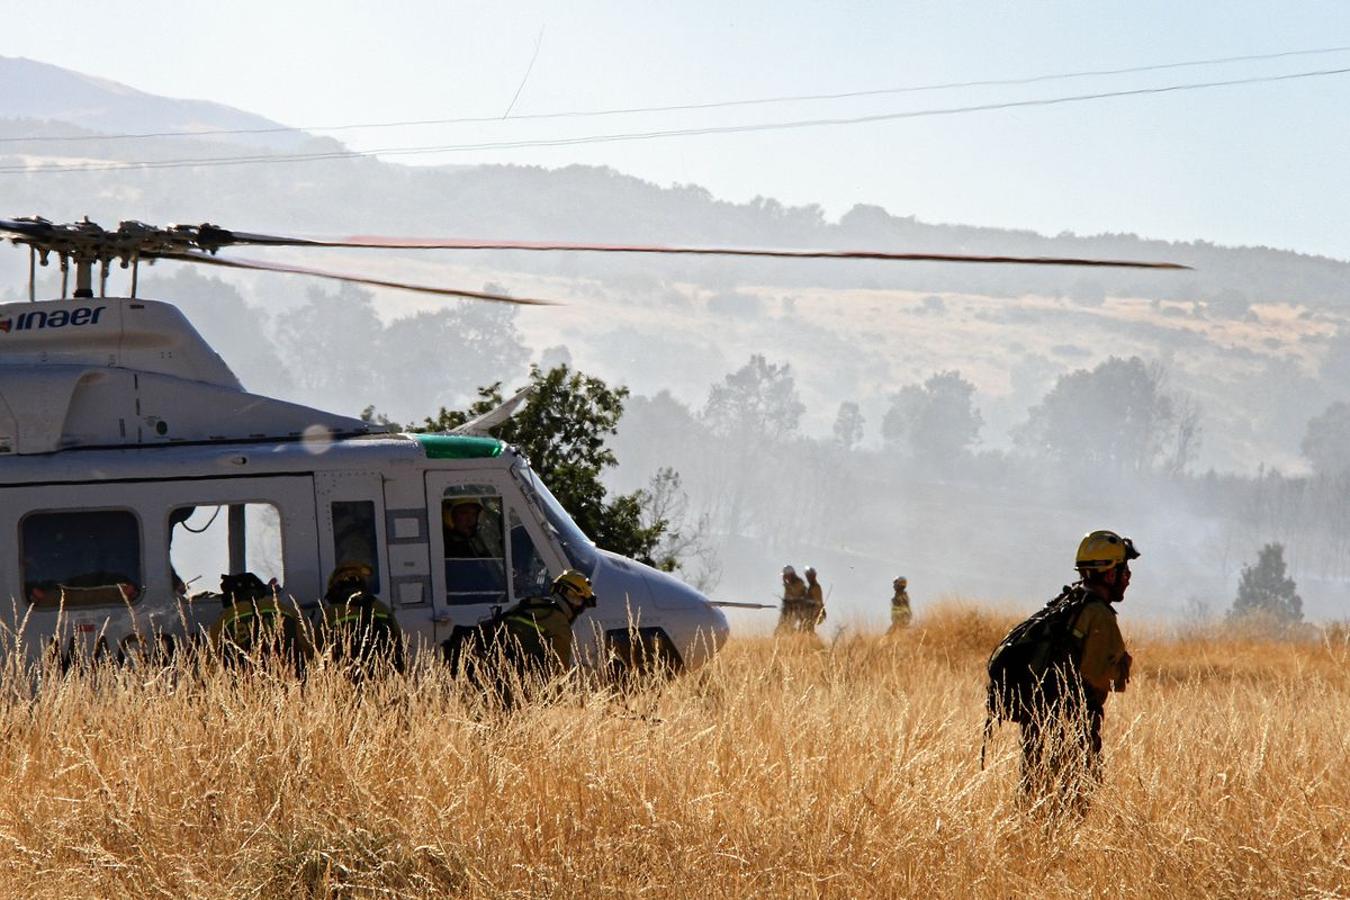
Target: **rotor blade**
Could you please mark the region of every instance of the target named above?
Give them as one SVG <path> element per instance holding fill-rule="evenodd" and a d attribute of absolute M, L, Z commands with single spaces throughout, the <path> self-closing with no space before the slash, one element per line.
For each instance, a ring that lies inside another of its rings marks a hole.
<path fill-rule="evenodd" d="M 813 259 L 843 259 L 1072 266 L 1189 270 L 1189 266 L 1166 262 L 1060 257 L 995 256 L 850 250 L 802 249 L 769 249 L 628 244 L 595 244 L 587 243 L 386 237 L 361 235 L 334 239 L 306 239 L 214 229 L 213 235 L 221 244 L 242 243 L 275 246 L 304 246 L 338 248 L 480 250 L 503 250 L 732 256 Z"/>
<path fill-rule="evenodd" d="M 199 263 L 231 268 L 303 275 L 360 284 L 438 295 L 523 305 L 561 305 L 554 301 L 530 298 L 515 297 L 499 294 L 413 284 L 346 274 L 311 268 L 265 262 L 223 258 L 203 253 L 176 252 L 160 252 L 149 256 L 157 258 Z"/>
<path fill-rule="evenodd" d="M 51 222 L 28 220 L 0 219 L 0 231 L 22 237 L 45 236 L 53 230 Z"/>
<path fill-rule="evenodd" d="M 529 399 L 535 391 L 535 386 L 532 384 L 519 391 L 510 398 L 491 410 L 451 430 L 451 434 L 490 436 L 490 430 L 513 416 L 517 409 Z"/>

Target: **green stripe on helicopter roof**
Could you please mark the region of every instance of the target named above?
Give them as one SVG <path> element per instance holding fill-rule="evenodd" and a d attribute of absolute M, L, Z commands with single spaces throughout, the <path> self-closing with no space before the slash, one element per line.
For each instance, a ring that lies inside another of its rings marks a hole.
<path fill-rule="evenodd" d="M 427 458 L 434 459 L 467 459 L 494 458 L 501 454 L 503 447 L 502 442 L 494 438 L 477 436 L 430 434 L 415 434 L 413 436 L 421 446 Z"/>

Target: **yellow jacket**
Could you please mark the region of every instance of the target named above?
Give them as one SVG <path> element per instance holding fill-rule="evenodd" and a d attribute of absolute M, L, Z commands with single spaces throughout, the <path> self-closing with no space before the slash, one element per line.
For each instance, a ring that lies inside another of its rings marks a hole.
<path fill-rule="evenodd" d="M 912 619 L 912 611 L 909 598 L 906 590 L 901 589 L 894 592 L 891 601 L 891 618 L 892 624 L 901 625 L 909 625 Z"/>
<path fill-rule="evenodd" d="M 1099 704 L 1104 703 L 1110 691 L 1124 691 L 1129 680 L 1131 658 L 1125 647 L 1115 611 L 1108 602 L 1093 600 L 1087 603 L 1074 623 L 1073 636 L 1081 645 L 1079 669 L 1089 698 Z"/>
<path fill-rule="evenodd" d="M 545 661 L 545 668 L 551 670 L 558 664 L 564 670 L 572 667 L 573 644 L 572 617 L 560 606 L 564 601 L 548 597 L 526 598 L 504 614 L 503 621 L 512 636 L 526 653 Z"/>

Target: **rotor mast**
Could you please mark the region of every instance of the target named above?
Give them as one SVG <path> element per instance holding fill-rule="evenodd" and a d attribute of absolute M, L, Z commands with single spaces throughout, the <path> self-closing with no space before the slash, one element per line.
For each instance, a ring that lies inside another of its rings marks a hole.
<path fill-rule="evenodd" d="M 56 255 L 61 273 L 61 298 L 88 299 L 95 297 L 95 266 L 98 267 L 98 297 L 106 296 L 108 275 L 115 260 L 121 269 L 131 269 L 130 297 L 137 297 L 139 265 L 142 258 L 151 259 L 167 254 L 202 252 L 214 253 L 214 248 L 200 240 L 204 228 L 209 235 L 211 226 L 172 226 L 160 228 L 136 221 L 122 221 L 115 230 L 107 230 L 85 217 L 80 223 L 56 224 L 40 217 L 23 217 L 5 223 L 14 243 L 28 245 L 30 250 L 29 283 L 29 300 L 36 301 L 37 268 L 49 266 L 52 254 Z M 69 290 L 70 269 L 74 267 L 75 282 L 73 296 Z"/>

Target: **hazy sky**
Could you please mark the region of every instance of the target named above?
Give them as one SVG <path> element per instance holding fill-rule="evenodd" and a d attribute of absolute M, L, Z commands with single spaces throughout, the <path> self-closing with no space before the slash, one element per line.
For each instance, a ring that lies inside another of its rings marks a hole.
<path fill-rule="evenodd" d="M 1350 4 L 1342 2 L 956 2 L 852 4 L 799 2 L 563 3 L 462 4 L 435 0 L 396 3 L 276 2 L 102 4 L 3 0 L 0 55 L 29 57 L 112 79 L 154 93 L 219 101 L 300 126 L 505 114 L 543 37 L 512 114 L 690 104 L 1020 77 L 1350 45 Z M 843 126 L 401 158 L 416 163 L 606 164 L 661 184 L 696 182 L 733 201 L 766 194 L 791 204 L 820 203 L 832 217 L 861 201 L 928 220 L 1078 232 L 1121 231 L 1160 237 L 1261 244 L 1350 258 L 1346 203 L 1350 181 L 1350 73 L 1274 83 Z M 1153 72 L 835 100 L 633 115 L 345 131 L 334 134 L 358 149 L 432 146 L 871 115 L 1350 67 L 1350 51 Z"/>

